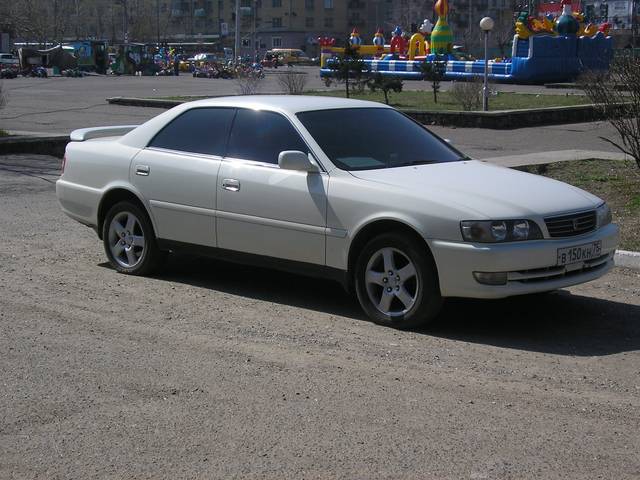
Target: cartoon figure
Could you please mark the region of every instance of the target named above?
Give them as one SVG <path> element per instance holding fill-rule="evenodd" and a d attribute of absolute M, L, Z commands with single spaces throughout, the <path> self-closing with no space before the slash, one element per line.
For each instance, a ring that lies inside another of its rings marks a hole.
<path fill-rule="evenodd" d="M 362 44 L 362 40 L 358 31 L 357 28 L 354 28 L 349 39 L 349 42 L 352 46 L 357 47 L 361 45 Z"/>
<path fill-rule="evenodd" d="M 416 57 L 425 56 L 427 52 L 427 48 L 428 44 L 425 37 L 431 33 L 433 29 L 433 26 L 429 20 L 425 19 L 418 32 L 414 33 L 409 42 L 409 47 L 408 56 L 409 60 L 414 60 Z"/>
<path fill-rule="evenodd" d="M 528 27 L 528 12 L 521 12 L 516 21 L 515 28 L 516 35 L 521 39 L 527 39 L 532 33 Z"/>
<path fill-rule="evenodd" d="M 451 53 L 453 45 L 453 36 L 446 19 L 449 9 L 447 0 L 438 0 L 433 8 L 438 16 L 437 22 L 431 34 L 431 46 L 430 44 L 431 53 L 440 54 L 446 54 Z"/>
<path fill-rule="evenodd" d="M 406 40 L 403 36 L 402 28 L 400 26 L 396 26 L 392 33 L 392 38 L 390 46 L 390 54 L 397 54 L 401 56 L 406 55 L 407 44 Z"/>
<path fill-rule="evenodd" d="M 373 45 L 377 46 L 381 47 L 380 46 L 384 47 L 385 41 L 385 40 L 382 29 L 378 28 L 374 36 L 373 41 Z"/>
<path fill-rule="evenodd" d="M 556 23 L 557 32 L 561 35 L 576 35 L 579 30 L 579 24 L 577 19 L 573 15 L 571 4 L 571 0 L 560 0 L 563 7 L 563 13 L 558 19 Z"/>
<path fill-rule="evenodd" d="M 604 23 L 599 26 L 598 31 L 603 33 L 606 36 L 608 36 L 611 25 L 607 22 Z"/>

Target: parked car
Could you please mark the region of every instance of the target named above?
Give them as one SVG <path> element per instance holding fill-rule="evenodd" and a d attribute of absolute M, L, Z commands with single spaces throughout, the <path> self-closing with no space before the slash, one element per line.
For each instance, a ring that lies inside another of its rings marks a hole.
<path fill-rule="evenodd" d="M 193 58 L 193 63 L 196 67 L 200 67 L 206 64 L 211 63 L 217 63 L 225 61 L 219 55 L 212 53 L 198 53 Z"/>
<path fill-rule="evenodd" d="M 15 55 L 7 53 L 0 53 L 0 65 L 6 66 L 10 65 L 11 66 L 19 66 L 19 60 Z"/>
<path fill-rule="evenodd" d="M 273 66 L 275 63 L 275 59 L 277 59 L 279 65 L 312 65 L 313 63 L 311 59 L 307 56 L 305 52 L 299 49 L 293 49 L 275 48 L 268 51 L 265 54 L 264 60 L 261 62 L 263 66 Z"/>
<path fill-rule="evenodd" d="M 548 291 L 597 279 L 611 269 L 619 235 L 606 202 L 584 191 L 551 179 L 472 160 L 421 125 L 391 107 L 372 102 L 306 96 L 249 96 L 203 100 L 180 105 L 140 125 L 81 129 L 72 132 L 56 191 L 64 213 L 95 230 L 102 240 L 108 260 L 118 272 L 142 276 L 156 270 L 168 252 L 191 251 L 237 261 L 334 278 L 356 294 L 365 312 L 377 323 L 401 328 L 414 327 L 435 319 L 444 297 L 497 298 Z"/>

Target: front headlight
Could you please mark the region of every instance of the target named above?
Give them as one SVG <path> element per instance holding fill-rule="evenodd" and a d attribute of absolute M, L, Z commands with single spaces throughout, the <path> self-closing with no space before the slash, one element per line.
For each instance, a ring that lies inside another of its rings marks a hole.
<path fill-rule="evenodd" d="M 473 242 L 486 243 L 508 242 L 541 239 L 543 238 L 541 230 L 536 223 L 530 220 L 520 220 L 480 221 L 461 221 L 461 228 L 462 235 L 465 241 Z"/>
<path fill-rule="evenodd" d="M 612 222 L 612 214 L 610 209 L 606 202 L 599 206 L 596 210 L 597 218 L 597 228 L 600 228 L 609 224 Z"/>

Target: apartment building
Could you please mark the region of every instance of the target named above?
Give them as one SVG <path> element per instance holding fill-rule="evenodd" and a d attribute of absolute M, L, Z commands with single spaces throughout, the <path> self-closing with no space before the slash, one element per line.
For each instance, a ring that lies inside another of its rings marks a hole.
<path fill-rule="evenodd" d="M 348 0 L 240 0 L 240 25 L 243 54 L 252 54 L 256 49 L 261 52 L 273 48 L 301 48 L 314 56 L 317 52 L 317 36 L 329 36 L 344 39 L 348 37 L 349 27 L 347 13 Z M 167 20 L 165 38 L 180 39 L 204 40 L 221 38 L 225 43 L 233 42 L 235 32 L 236 0 L 164 0 L 161 9 Z"/>
<path fill-rule="evenodd" d="M 335 37 L 340 42 L 346 40 L 353 28 L 358 28 L 365 43 L 369 43 L 378 28 L 382 28 L 388 41 L 394 27 L 399 24 L 408 31 L 421 24 L 423 19 L 430 18 L 435 22 L 433 10 L 435 0 L 240 0 L 242 50 L 244 54 L 252 54 L 256 49 L 261 52 L 273 48 L 301 48 L 313 56 L 318 53 L 317 36 Z M 164 37 L 177 39 L 188 38 L 205 40 L 220 37 L 228 43 L 232 41 L 235 30 L 235 0 L 162 0 L 162 14 L 168 19 Z M 457 42 L 463 43 L 476 34 L 477 24 L 482 17 L 488 15 L 496 19 L 498 23 L 503 20 L 512 25 L 515 0 L 449 0 L 450 8 L 449 20 Z"/>

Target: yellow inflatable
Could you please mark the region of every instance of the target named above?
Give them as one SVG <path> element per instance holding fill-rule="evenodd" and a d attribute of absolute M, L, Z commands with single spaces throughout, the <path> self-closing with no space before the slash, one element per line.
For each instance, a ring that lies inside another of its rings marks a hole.
<path fill-rule="evenodd" d="M 423 34 L 419 32 L 415 32 L 412 36 L 409 41 L 408 50 L 408 56 L 409 60 L 414 60 L 416 56 L 426 56 L 426 49 L 425 38 Z"/>
<path fill-rule="evenodd" d="M 515 31 L 519 38 L 522 39 L 528 39 L 530 35 L 531 37 L 531 32 L 523 22 L 518 21 L 516 24 Z"/>

